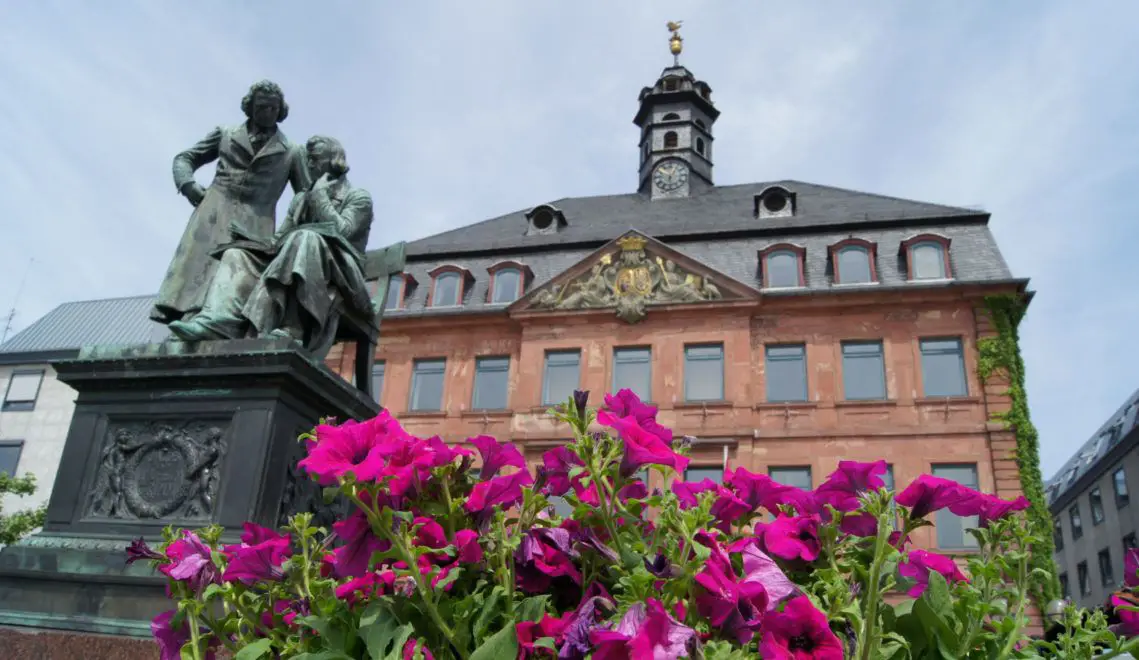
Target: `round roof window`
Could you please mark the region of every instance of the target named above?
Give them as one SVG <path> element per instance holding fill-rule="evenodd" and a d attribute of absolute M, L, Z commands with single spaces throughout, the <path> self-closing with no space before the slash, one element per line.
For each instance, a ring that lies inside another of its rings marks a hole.
<path fill-rule="evenodd" d="M 544 210 L 536 213 L 532 216 L 531 223 L 534 228 L 540 230 L 544 230 L 550 227 L 553 221 L 553 214 L 548 211 Z"/>
<path fill-rule="evenodd" d="M 785 209 L 789 201 L 786 193 L 781 190 L 770 190 L 764 196 L 762 202 L 763 206 L 768 212 L 775 213 L 779 212 Z"/>

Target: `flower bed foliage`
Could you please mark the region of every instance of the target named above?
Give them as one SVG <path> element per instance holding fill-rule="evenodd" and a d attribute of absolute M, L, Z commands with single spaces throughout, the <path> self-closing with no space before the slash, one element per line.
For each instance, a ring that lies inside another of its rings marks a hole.
<path fill-rule="evenodd" d="M 692 443 L 656 423 L 656 410 L 625 390 L 607 397 L 601 411 L 587 411 L 582 391 L 554 413 L 574 430 L 573 442 L 545 453 L 535 479 L 517 447 L 482 435 L 468 441 L 476 451 L 410 435 L 386 412 L 364 423 L 323 424 L 306 437 L 307 455 L 299 464 L 332 495 L 345 495 L 356 507 L 330 530 L 312 528 L 310 514 L 296 515 L 285 530 L 271 530 L 247 523 L 239 543 L 221 544 L 221 528 L 168 531 L 157 551 L 140 539 L 128 549 L 128 561 L 150 560 L 167 579 L 175 608 L 157 617 L 152 626 L 164 659 L 209 658 L 225 646 L 241 660 L 261 658 L 424 660 L 542 658 L 613 660 L 625 658 L 734 660 L 747 658 L 842 659 L 1091 657 L 1093 646 L 1112 655 L 1134 646 L 1108 629 L 1106 618 L 1069 609 L 1053 643 L 1028 638 L 1030 591 L 1052 576 L 1029 567 L 1033 537 L 1023 518 L 1027 500 L 1006 501 L 925 474 L 894 495 L 884 488 L 885 462 L 843 462 L 816 490 L 806 492 L 740 468 L 725 473 L 723 483 L 682 481 Z M 978 550 L 963 567 L 951 558 L 910 546 L 910 534 L 940 510 L 979 517 Z M 565 497 L 573 512 L 563 519 L 552 512 L 550 497 Z M 648 492 L 642 470 L 659 473 L 667 487 Z M 1139 612 L 1124 611 L 1124 625 L 1139 627 Z M 1128 564 L 1128 583 L 1139 579 L 1136 565 Z"/>

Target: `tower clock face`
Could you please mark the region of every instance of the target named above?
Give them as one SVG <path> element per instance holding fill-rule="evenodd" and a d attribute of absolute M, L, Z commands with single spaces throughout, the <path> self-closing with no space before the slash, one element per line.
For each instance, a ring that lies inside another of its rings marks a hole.
<path fill-rule="evenodd" d="M 688 168 L 684 164 L 672 161 L 657 165 L 653 175 L 653 181 L 657 188 L 665 192 L 676 190 L 686 183 L 689 175 Z"/>

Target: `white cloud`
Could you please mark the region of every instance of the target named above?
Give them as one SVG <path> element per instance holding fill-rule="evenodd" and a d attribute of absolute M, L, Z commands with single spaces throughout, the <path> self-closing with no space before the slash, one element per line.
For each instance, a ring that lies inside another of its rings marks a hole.
<path fill-rule="evenodd" d="M 685 18 L 683 63 L 712 85 L 722 116 L 716 127 L 717 179 L 722 183 L 790 178 L 959 205 L 982 203 L 993 213 L 993 229 L 1016 276 L 1030 276 L 1039 293 L 1023 329 L 1033 414 L 1042 433 L 1046 472 L 1054 468 L 1134 389 L 1139 357 L 1128 336 L 1139 316 L 1132 289 L 1139 275 L 1131 247 L 1138 238 L 1134 182 L 1138 180 L 1139 42 L 1132 35 L 1139 8 L 1115 3 L 1013 2 L 934 7 L 898 1 L 863 5 L 844 3 L 649 2 L 327 3 L 153 3 L 8 3 L 0 13 L 0 307 L 6 313 L 29 255 L 38 260 L 19 304 L 19 328 L 64 301 L 154 292 L 191 210 L 172 188 L 170 160 L 216 124 L 239 121 L 238 101 L 250 83 L 267 76 L 283 85 L 293 112 L 282 128 L 296 141 L 322 131 L 345 141 L 356 182 L 373 191 L 379 212 L 372 245 L 421 236 L 561 197 L 629 191 L 636 185 L 636 94 L 669 63 L 665 20 Z"/>

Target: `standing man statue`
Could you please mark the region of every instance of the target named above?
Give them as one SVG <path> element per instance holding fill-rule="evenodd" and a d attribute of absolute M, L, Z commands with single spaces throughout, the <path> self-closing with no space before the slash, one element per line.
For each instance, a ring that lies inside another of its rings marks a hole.
<path fill-rule="evenodd" d="M 282 89 L 272 81 L 264 80 L 252 85 L 240 104 L 247 121 L 237 126 L 215 128 L 198 143 L 173 159 L 174 184 L 195 208 L 163 281 L 151 315 L 152 319 L 163 324 L 192 319 L 201 309 L 219 264 L 211 255 L 220 245 L 241 239 L 268 240 L 274 234 L 276 205 L 288 182 L 296 193 L 308 189 L 309 182 L 302 148 L 289 142 L 277 125 L 289 115 Z M 197 183 L 193 175 L 198 168 L 217 160 L 216 176 L 207 190 Z"/>

